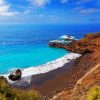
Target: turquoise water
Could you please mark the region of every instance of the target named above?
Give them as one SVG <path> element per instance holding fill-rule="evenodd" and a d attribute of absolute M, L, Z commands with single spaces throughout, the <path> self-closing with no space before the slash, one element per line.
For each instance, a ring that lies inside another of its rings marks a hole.
<path fill-rule="evenodd" d="M 48 30 L 42 30 L 37 28 L 37 29 L 32 26 L 30 27 L 28 27 L 20 25 L 19 26 L 17 25 L 11 26 L 13 25 L 7 26 L 9 25 L 4 25 L 4 28 L 2 25 L 0 28 L 0 74 L 4 74 L 15 68 L 26 68 L 28 67 L 41 65 L 56 59 L 66 54 L 67 52 L 65 50 L 56 48 L 52 48 L 48 46 L 49 41 L 55 38 L 56 40 L 56 35 L 53 35 L 50 31 L 50 34 Z"/>
<path fill-rule="evenodd" d="M 0 63 L 1 61 L 0 66 L 1 66 L 0 69 L 1 73 L 5 73 L 11 69 L 16 68 L 25 68 L 33 66 L 37 66 L 48 62 L 52 60 L 56 59 L 62 56 L 66 53 L 66 51 L 62 49 L 56 49 L 48 47 L 35 48 L 33 47 L 25 46 L 27 47 L 19 46 L 18 47 L 20 50 L 20 52 L 16 51 L 18 52 L 15 51 L 11 52 L 9 51 L 9 53 L 3 54 L 1 54 L 0 59 Z M 10 48 L 11 48 L 10 46 L 9 50 Z"/>
<path fill-rule="evenodd" d="M 10 70 L 16 68 L 28 68 L 28 67 L 41 65 L 56 59 L 63 56 L 67 53 L 68 55 L 68 51 L 66 51 L 62 49 L 56 48 L 52 48 L 48 46 L 49 41 L 52 40 L 56 39 L 65 34 L 74 36 L 79 39 L 84 36 L 85 33 L 90 32 L 95 32 L 100 31 L 100 25 L 88 25 L 84 26 L 78 25 L 79 26 L 75 25 L 45 25 L 40 26 L 28 25 L 0 25 L 0 74 L 4 74 L 8 72 Z"/>

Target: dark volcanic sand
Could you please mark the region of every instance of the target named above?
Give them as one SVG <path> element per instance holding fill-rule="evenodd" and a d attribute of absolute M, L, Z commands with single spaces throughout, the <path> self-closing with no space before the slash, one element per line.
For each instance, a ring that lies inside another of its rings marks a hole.
<path fill-rule="evenodd" d="M 87 71 L 98 63 L 100 62 L 100 61 L 99 57 L 98 59 L 92 59 L 92 54 L 85 54 L 87 55 L 83 55 L 82 57 L 75 59 L 77 60 L 72 61 L 61 68 L 59 68 L 53 71 L 46 73 L 38 75 L 33 76 L 32 78 L 31 85 L 31 90 L 32 88 L 38 90 L 41 94 L 46 95 L 53 95 L 58 92 L 62 91 L 64 89 L 68 90 L 73 88 L 78 79 L 82 77 Z M 86 59 L 87 57 L 87 61 Z"/>
<path fill-rule="evenodd" d="M 73 67 L 74 61 L 70 61 L 72 62 L 66 64 L 66 65 L 61 68 L 59 68 L 55 70 L 51 71 L 47 73 L 37 75 L 33 76 L 32 77 L 31 86 L 32 86 L 31 88 L 38 90 L 40 93 L 44 95 L 49 95 L 47 94 L 51 95 L 56 93 L 55 92 L 63 90 L 66 86 L 67 88 L 68 83 L 70 83 L 70 81 L 73 81 L 72 75 L 73 71 Z"/>
<path fill-rule="evenodd" d="M 43 95 L 47 95 L 51 96 L 56 93 L 66 88 L 66 87 L 69 88 L 73 88 L 69 86 L 70 84 L 70 82 L 74 82 L 74 78 L 72 77 L 73 75 L 73 66 L 75 62 L 75 60 L 72 61 L 66 64 L 62 67 L 51 71 L 46 73 L 40 74 L 35 75 L 31 76 L 31 80 L 30 84 L 26 82 L 22 82 L 24 83 L 22 85 L 18 85 L 16 82 L 16 84 L 12 84 L 12 86 L 23 89 L 34 89 L 38 91 Z M 20 82 L 21 81 L 17 82 L 20 83 Z M 27 80 L 27 77 L 26 78 Z"/>

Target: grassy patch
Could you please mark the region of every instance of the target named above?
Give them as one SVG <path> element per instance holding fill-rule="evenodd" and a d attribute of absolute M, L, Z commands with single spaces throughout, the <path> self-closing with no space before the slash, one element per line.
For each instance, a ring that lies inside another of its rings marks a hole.
<path fill-rule="evenodd" d="M 100 86 L 94 86 L 96 87 L 92 87 L 88 92 L 87 100 L 100 100 Z"/>
<path fill-rule="evenodd" d="M 28 91 L 27 89 L 27 91 L 23 91 L 18 89 L 11 88 L 6 81 L 6 79 L 0 79 L 0 100 L 39 100 L 40 98 L 40 94 L 37 92 L 33 90 Z"/>

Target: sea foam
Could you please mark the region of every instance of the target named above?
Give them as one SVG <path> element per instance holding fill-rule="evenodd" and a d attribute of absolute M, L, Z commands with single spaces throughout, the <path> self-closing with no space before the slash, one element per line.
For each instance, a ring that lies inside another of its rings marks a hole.
<path fill-rule="evenodd" d="M 22 69 L 22 77 L 20 81 L 12 81 L 8 78 L 8 74 L 4 75 L 5 78 L 7 78 L 7 80 L 9 83 L 10 84 L 17 86 L 25 86 L 30 85 L 32 75 L 40 74 L 49 72 L 58 68 L 61 68 L 62 67 L 67 63 L 81 56 L 81 54 L 74 53 L 70 53 L 68 54 L 64 54 L 66 55 L 62 57 L 55 60 L 42 65 L 38 66 L 29 67 L 29 68 Z"/>
<path fill-rule="evenodd" d="M 55 60 L 42 65 L 29 67 L 30 68 L 21 69 L 22 71 L 22 77 L 25 77 L 34 75 L 38 74 L 47 73 L 48 72 L 56 69 L 62 67 L 67 63 L 81 56 L 81 54 L 73 53 L 68 53 L 70 54 L 66 54 L 62 57 Z M 1 75 L 7 78 L 9 74 L 10 73 L 3 75 Z"/>
<path fill-rule="evenodd" d="M 22 70 L 22 77 L 31 76 L 32 75 L 44 73 L 48 72 L 52 70 L 54 70 L 58 68 L 65 66 L 64 65 L 72 60 L 77 58 L 81 56 L 82 55 L 74 53 L 70 53 L 68 54 L 67 54 L 64 56 L 53 61 L 46 63 L 46 64 L 35 67 L 35 66 L 27 68 Z"/>

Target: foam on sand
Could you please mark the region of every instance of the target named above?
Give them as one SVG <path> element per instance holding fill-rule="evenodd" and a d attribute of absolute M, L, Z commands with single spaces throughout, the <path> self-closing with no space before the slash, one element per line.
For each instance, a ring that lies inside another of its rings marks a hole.
<path fill-rule="evenodd" d="M 9 84 L 16 86 L 22 86 L 26 87 L 30 85 L 31 79 L 32 76 L 38 74 L 47 73 L 48 72 L 56 69 L 64 66 L 64 65 L 72 60 L 77 58 L 81 56 L 80 54 L 74 53 L 71 53 L 67 54 L 64 56 L 53 61 L 47 63 L 43 65 L 35 67 L 35 66 L 23 69 L 22 70 L 22 77 L 20 81 L 12 81 L 9 79 L 7 74 L 3 76 L 6 76 L 4 77 L 8 79 L 6 80 L 10 83 Z"/>
<path fill-rule="evenodd" d="M 43 65 L 35 67 L 35 66 L 28 68 L 22 70 L 22 77 L 30 76 L 33 75 L 38 74 L 45 73 L 50 71 L 64 66 L 64 65 L 72 60 L 77 58 L 81 56 L 82 55 L 74 53 L 70 53 L 68 54 L 67 54 L 64 56 L 53 61 L 47 63 Z"/>

